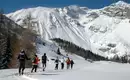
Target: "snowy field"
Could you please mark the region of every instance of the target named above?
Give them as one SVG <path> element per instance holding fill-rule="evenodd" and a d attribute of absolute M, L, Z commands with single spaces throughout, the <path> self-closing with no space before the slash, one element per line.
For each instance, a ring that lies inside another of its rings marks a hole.
<path fill-rule="evenodd" d="M 57 49 L 58 48 L 54 45 L 47 43 L 46 46 L 40 45 L 38 45 L 39 55 L 37 56 L 41 57 L 44 53 L 48 53 L 47 54 L 49 61 L 47 64 L 47 67 L 45 71 L 43 73 L 41 66 L 41 64 L 39 64 L 40 68 L 39 67 L 37 73 L 31 73 L 31 68 L 29 68 L 25 69 L 25 74 L 21 76 L 18 75 L 18 69 L 12 69 L 0 70 L 0 80 L 130 80 L 130 64 L 125 64 L 110 62 L 100 61 L 91 63 L 76 55 L 72 54 L 70 55 L 69 53 L 69 57 L 74 60 L 75 64 L 74 63 L 74 68 L 72 69 L 67 70 L 65 65 L 65 69 L 63 70 L 60 69 L 60 63 L 59 66 L 59 70 L 54 70 L 55 65 L 54 61 L 50 60 L 53 58 L 55 59 L 58 56 L 60 58 L 55 52 Z M 61 53 L 64 55 L 67 53 L 62 50 L 61 49 Z"/>
<path fill-rule="evenodd" d="M 67 69 L 62 70 L 58 69 L 60 70 L 54 70 L 54 67 L 53 66 L 49 67 L 50 66 L 48 63 L 48 67 L 50 68 L 45 69 L 47 70 L 43 72 L 41 68 L 39 68 L 37 73 L 30 73 L 31 69 L 26 69 L 25 71 L 25 75 L 21 76 L 18 76 L 17 74 L 18 70 L 16 69 L 10 69 L 4 70 L 0 70 L 0 80 L 24 80 L 22 79 L 27 80 L 130 80 L 130 64 L 121 64 L 110 62 L 98 62 L 90 63 L 86 61 L 80 60 L 78 62 L 78 59 L 75 65 L 74 64 L 74 69 L 70 70 L 65 70 Z"/>

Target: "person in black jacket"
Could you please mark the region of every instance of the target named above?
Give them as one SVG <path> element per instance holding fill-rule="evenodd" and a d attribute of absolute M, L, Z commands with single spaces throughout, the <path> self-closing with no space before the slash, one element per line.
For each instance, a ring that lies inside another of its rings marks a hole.
<path fill-rule="evenodd" d="M 58 57 L 55 59 L 55 70 L 58 70 L 59 63 L 60 61 Z"/>
<path fill-rule="evenodd" d="M 45 70 L 47 61 L 49 61 L 46 55 L 46 53 L 44 53 L 44 56 L 43 54 L 42 58 L 43 70 L 44 71 Z"/>
<path fill-rule="evenodd" d="M 71 59 L 70 63 L 71 67 L 72 70 L 73 67 L 74 61 Z"/>
<path fill-rule="evenodd" d="M 22 74 L 23 76 L 25 67 L 25 62 L 26 60 L 30 60 L 25 53 L 25 51 L 23 49 L 18 56 L 17 60 L 18 58 L 19 60 L 19 74 L 21 75 Z"/>

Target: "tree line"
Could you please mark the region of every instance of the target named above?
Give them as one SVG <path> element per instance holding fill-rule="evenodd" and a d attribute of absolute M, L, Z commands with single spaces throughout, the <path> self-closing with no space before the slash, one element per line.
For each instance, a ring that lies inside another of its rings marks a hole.
<path fill-rule="evenodd" d="M 106 60 L 108 59 L 104 57 L 97 54 L 95 54 L 89 50 L 85 50 L 84 48 L 78 46 L 71 42 L 58 38 L 53 38 L 55 39 L 51 39 L 51 40 L 56 42 L 59 46 L 67 52 L 68 52 L 79 55 L 80 56 L 86 59 L 90 59 L 94 61 L 105 60 Z"/>

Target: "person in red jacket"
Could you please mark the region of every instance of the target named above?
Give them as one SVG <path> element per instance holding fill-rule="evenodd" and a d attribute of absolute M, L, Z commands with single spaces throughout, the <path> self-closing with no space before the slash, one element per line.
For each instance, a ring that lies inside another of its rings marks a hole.
<path fill-rule="evenodd" d="M 69 56 L 67 60 L 66 59 L 67 69 L 69 69 L 71 62 Z"/>
<path fill-rule="evenodd" d="M 31 71 L 32 73 L 34 69 L 36 73 L 37 72 L 37 68 L 40 60 L 36 54 L 32 63 L 33 67 L 32 65 L 32 69 Z"/>

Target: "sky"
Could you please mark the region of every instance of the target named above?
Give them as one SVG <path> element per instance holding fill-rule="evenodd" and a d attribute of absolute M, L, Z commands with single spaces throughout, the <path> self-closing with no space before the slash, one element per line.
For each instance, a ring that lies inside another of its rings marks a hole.
<path fill-rule="evenodd" d="M 34 7 L 40 6 L 47 7 L 63 7 L 71 5 L 75 5 L 84 6 L 90 8 L 94 8 L 98 9 L 96 8 L 101 8 L 105 6 L 107 6 L 113 3 L 114 2 L 120 1 L 118 0 L 0 0 L 0 8 L 3 9 L 4 9 L 4 13 L 8 13 L 13 12 L 20 9 Z M 130 3 L 130 0 L 124 0 L 129 3 Z"/>

